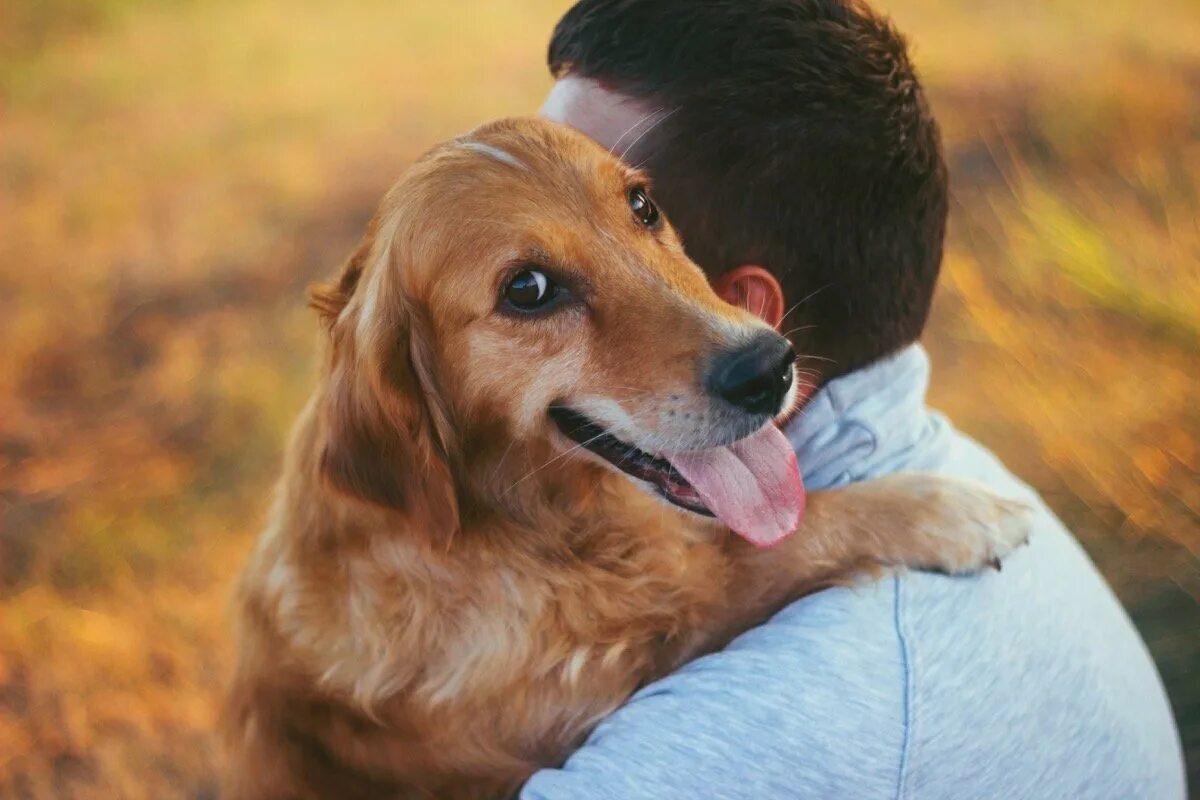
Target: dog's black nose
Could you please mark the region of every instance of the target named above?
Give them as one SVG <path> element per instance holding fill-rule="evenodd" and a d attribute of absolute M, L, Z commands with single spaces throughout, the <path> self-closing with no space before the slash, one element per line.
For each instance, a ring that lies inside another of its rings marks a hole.
<path fill-rule="evenodd" d="M 717 359 L 709 373 L 707 384 L 709 391 L 740 409 L 752 414 L 777 414 L 782 410 L 781 405 L 792 383 L 795 354 L 788 340 L 773 332 L 764 331 L 747 344 L 722 355 Z"/>

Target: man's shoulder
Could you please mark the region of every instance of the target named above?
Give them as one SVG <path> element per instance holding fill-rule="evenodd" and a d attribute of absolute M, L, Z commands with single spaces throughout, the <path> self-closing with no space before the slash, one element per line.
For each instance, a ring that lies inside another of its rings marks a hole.
<path fill-rule="evenodd" d="M 541 771 L 527 786 L 524 798 L 583 796 L 633 798 L 717 797 L 734 798 L 835 797 L 853 786 L 852 796 L 885 797 L 895 792 L 905 734 L 903 665 L 898 657 L 896 630 L 889 611 L 896 596 L 894 579 L 868 585 L 830 590 L 795 603 L 765 624 L 745 633 L 722 651 L 691 662 L 677 672 L 644 688 L 598 726 L 587 744 L 560 770 Z"/>
<path fill-rule="evenodd" d="M 902 796 L 954 797 L 969 774 L 977 796 L 1096 797 L 1183 795 L 1178 739 L 1160 679 L 1145 646 L 1122 607 L 1079 544 L 1034 492 L 1013 476 L 988 452 L 964 437 L 950 451 L 955 455 L 933 472 L 980 481 L 1002 495 L 1026 500 L 1036 508 L 1031 543 L 1005 560 L 1002 571 L 961 578 L 909 571 L 877 582 L 822 592 L 798 601 L 730 646 L 751 648 L 764 664 L 786 664 L 805 678 L 795 683 L 787 700 L 796 713 L 817 721 L 860 713 L 866 729 L 860 735 L 874 736 L 879 721 L 899 720 L 899 737 L 888 734 L 881 739 L 899 742 L 897 778 Z M 857 759 L 843 750 L 828 754 L 843 766 Z M 981 764 L 1002 765 L 983 774 L 972 772 Z M 1012 735 L 1014 731 L 1037 731 L 1036 737 Z"/>
<path fill-rule="evenodd" d="M 999 494 L 1027 501 L 1036 511 L 1029 545 L 1006 558 L 1002 570 L 959 579 L 913 571 L 897 579 L 894 618 L 906 673 L 906 727 L 901 792 L 912 796 L 953 797 L 963 775 L 977 764 L 1008 765 L 979 776 L 974 783 L 978 796 L 1183 797 L 1177 734 L 1156 667 L 1126 613 L 1081 546 L 1034 491 L 1010 473 L 989 451 L 957 432 L 939 460 L 916 468 L 981 482 Z M 1013 736 L 1011 732 L 1037 730 L 1036 739 Z"/>

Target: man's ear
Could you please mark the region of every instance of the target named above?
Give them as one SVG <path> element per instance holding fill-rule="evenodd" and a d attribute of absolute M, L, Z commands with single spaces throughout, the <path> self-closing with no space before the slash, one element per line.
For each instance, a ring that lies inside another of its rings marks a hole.
<path fill-rule="evenodd" d="M 713 282 L 713 289 L 727 302 L 747 310 L 763 319 L 774 328 L 779 329 L 784 311 L 784 298 L 782 288 L 775 276 L 761 266 L 745 265 L 731 270 L 722 275 Z"/>
<path fill-rule="evenodd" d="M 414 325 L 415 313 L 400 301 L 375 298 L 374 303 L 354 302 L 353 293 L 367 290 L 388 293 L 387 281 L 372 281 L 371 287 L 358 286 L 357 274 L 351 281 L 344 274 L 338 288 L 349 288 L 350 296 L 341 295 L 331 331 L 331 351 L 319 408 L 318 474 L 325 485 L 351 500 L 403 515 L 412 527 L 435 541 L 447 541 L 459 528 L 457 495 L 449 462 L 451 445 L 446 415 L 436 400 L 422 326 Z M 366 258 L 361 248 L 345 269 L 361 273 Z M 359 321 L 362 314 L 372 314 L 374 319 Z"/>

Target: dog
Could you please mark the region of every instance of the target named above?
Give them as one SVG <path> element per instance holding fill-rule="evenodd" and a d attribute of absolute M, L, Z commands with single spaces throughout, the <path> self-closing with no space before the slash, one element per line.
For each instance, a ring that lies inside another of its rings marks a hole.
<path fill-rule="evenodd" d="M 237 599 L 238 658 L 224 713 L 224 796 L 230 800 L 301 798 L 486 798 L 510 796 L 536 768 L 560 763 L 596 723 L 642 685 L 723 644 L 802 594 L 890 565 L 965 574 L 995 564 L 1028 536 L 1028 510 L 966 482 L 914 473 L 804 495 L 792 450 L 774 421 L 796 404 L 798 372 L 789 342 L 758 318 L 719 299 L 653 202 L 647 178 L 577 132 L 540 119 L 492 122 L 421 157 L 385 197 L 362 242 L 334 282 L 312 294 L 328 334 L 328 353 L 315 391 L 296 426 L 266 528 L 244 572 Z"/>

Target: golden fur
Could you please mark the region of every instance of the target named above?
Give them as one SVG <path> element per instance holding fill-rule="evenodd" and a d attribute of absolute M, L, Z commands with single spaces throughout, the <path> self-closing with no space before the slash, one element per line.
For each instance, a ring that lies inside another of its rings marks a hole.
<path fill-rule="evenodd" d="M 792 598 L 873 565 L 927 566 L 953 572 L 975 570 L 1017 545 L 1026 530 L 1017 509 L 968 484 L 909 474 L 812 495 L 802 529 L 771 550 L 757 550 L 710 520 L 670 507 L 600 460 L 571 447 L 546 418 L 550 403 L 571 396 L 639 447 L 704 446 L 715 425 L 693 385 L 696 360 L 728 337 L 764 325 L 756 317 L 719 301 L 666 224 L 651 232 L 632 220 L 625 193 L 645 179 L 578 133 L 541 120 L 496 122 L 437 148 L 414 165 L 387 196 L 337 282 L 313 296 L 329 330 L 328 357 L 313 397 L 298 422 L 266 529 L 244 573 L 239 596 L 239 658 L 225 716 L 226 800 L 301 798 L 483 798 L 507 796 L 537 767 L 559 763 L 595 723 L 646 682 L 727 641 Z M 528 260 L 567 271 L 586 287 L 588 303 L 532 321 L 497 312 L 497 299 L 511 266 Z"/>

